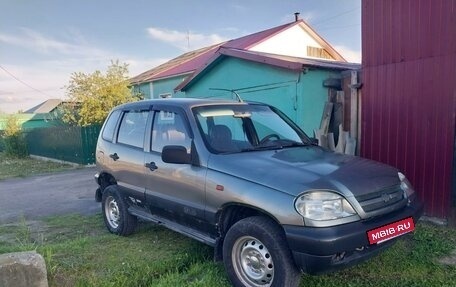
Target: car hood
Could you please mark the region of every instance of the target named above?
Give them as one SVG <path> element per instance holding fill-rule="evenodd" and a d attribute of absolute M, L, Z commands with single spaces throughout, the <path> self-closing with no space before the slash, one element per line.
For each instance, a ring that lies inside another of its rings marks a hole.
<path fill-rule="evenodd" d="M 366 194 L 399 184 L 397 169 L 387 165 L 367 159 L 330 152 L 316 146 L 296 147 L 277 150 L 255 151 L 232 154 L 226 154 L 212 155 L 209 161 L 209 168 L 213 170 L 237 177 L 287 193 L 294 196 L 311 189 L 324 189 L 335 190 L 346 196 L 356 196 Z"/>

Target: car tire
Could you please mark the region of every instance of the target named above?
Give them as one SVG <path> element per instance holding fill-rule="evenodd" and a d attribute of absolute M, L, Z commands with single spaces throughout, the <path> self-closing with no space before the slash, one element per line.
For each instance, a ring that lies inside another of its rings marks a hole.
<path fill-rule="evenodd" d="M 301 275 L 294 263 L 282 229 L 272 220 L 266 217 L 258 216 L 243 219 L 234 224 L 228 231 L 225 237 L 223 245 L 223 259 L 226 271 L 232 284 L 237 287 L 280 286 L 294 287 L 299 285 Z"/>
<path fill-rule="evenodd" d="M 104 190 L 102 194 L 102 211 L 104 219 L 105 224 L 108 230 L 112 233 L 118 235 L 126 236 L 131 234 L 134 232 L 137 222 L 137 218 L 128 212 L 128 206 L 115 185 L 111 185 Z"/>

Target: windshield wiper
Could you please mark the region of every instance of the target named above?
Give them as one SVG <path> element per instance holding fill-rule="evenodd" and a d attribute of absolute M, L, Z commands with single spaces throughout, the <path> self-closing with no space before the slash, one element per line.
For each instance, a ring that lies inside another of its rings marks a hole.
<path fill-rule="evenodd" d="M 309 142 L 294 142 L 294 141 L 287 144 L 283 145 L 284 148 L 289 147 L 299 147 L 312 146 L 313 144 Z"/>
<path fill-rule="evenodd" d="M 265 146 L 257 146 L 241 149 L 241 152 L 261 151 L 264 150 L 272 150 L 281 149 L 284 147 L 281 145 L 269 145 Z"/>
<path fill-rule="evenodd" d="M 314 145 L 310 142 L 298 142 L 290 140 L 283 139 L 272 142 L 275 144 L 267 145 L 255 146 L 247 148 L 241 149 L 241 152 L 259 151 L 264 150 L 273 150 L 286 148 L 293 147 L 301 147 L 310 146 Z"/>

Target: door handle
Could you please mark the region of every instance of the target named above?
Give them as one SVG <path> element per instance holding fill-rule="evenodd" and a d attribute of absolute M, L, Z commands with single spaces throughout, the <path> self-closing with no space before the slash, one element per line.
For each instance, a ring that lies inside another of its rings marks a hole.
<path fill-rule="evenodd" d="M 117 153 L 113 153 L 115 154 L 110 154 L 109 157 L 113 159 L 115 161 L 119 159 L 119 155 L 118 157 Z"/>
<path fill-rule="evenodd" d="M 149 162 L 151 163 L 146 163 L 145 166 L 146 167 L 150 169 L 152 171 L 153 171 L 157 169 L 158 169 L 158 168 L 155 163 L 156 162 Z"/>

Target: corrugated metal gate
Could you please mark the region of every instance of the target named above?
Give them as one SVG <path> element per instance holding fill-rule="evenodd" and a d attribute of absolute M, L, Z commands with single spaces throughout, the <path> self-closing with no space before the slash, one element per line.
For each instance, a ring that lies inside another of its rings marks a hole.
<path fill-rule="evenodd" d="M 448 217 L 451 204 L 455 123 L 456 75 L 456 0 L 381 0 L 362 0 L 362 24 L 363 66 L 361 155 L 366 157 L 393 165 L 404 171 L 425 204 L 425 212 L 429 215 L 443 218 Z"/>
<path fill-rule="evenodd" d="M 102 126 L 73 127 L 61 126 L 59 127 L 41 128 L 30 130 L 26 132 L 26 138 L 28 150 L 31 155 L 35 155 L 65 161 L 86 165 L 95 163 L 95 152 L 98 135 Z"/>

